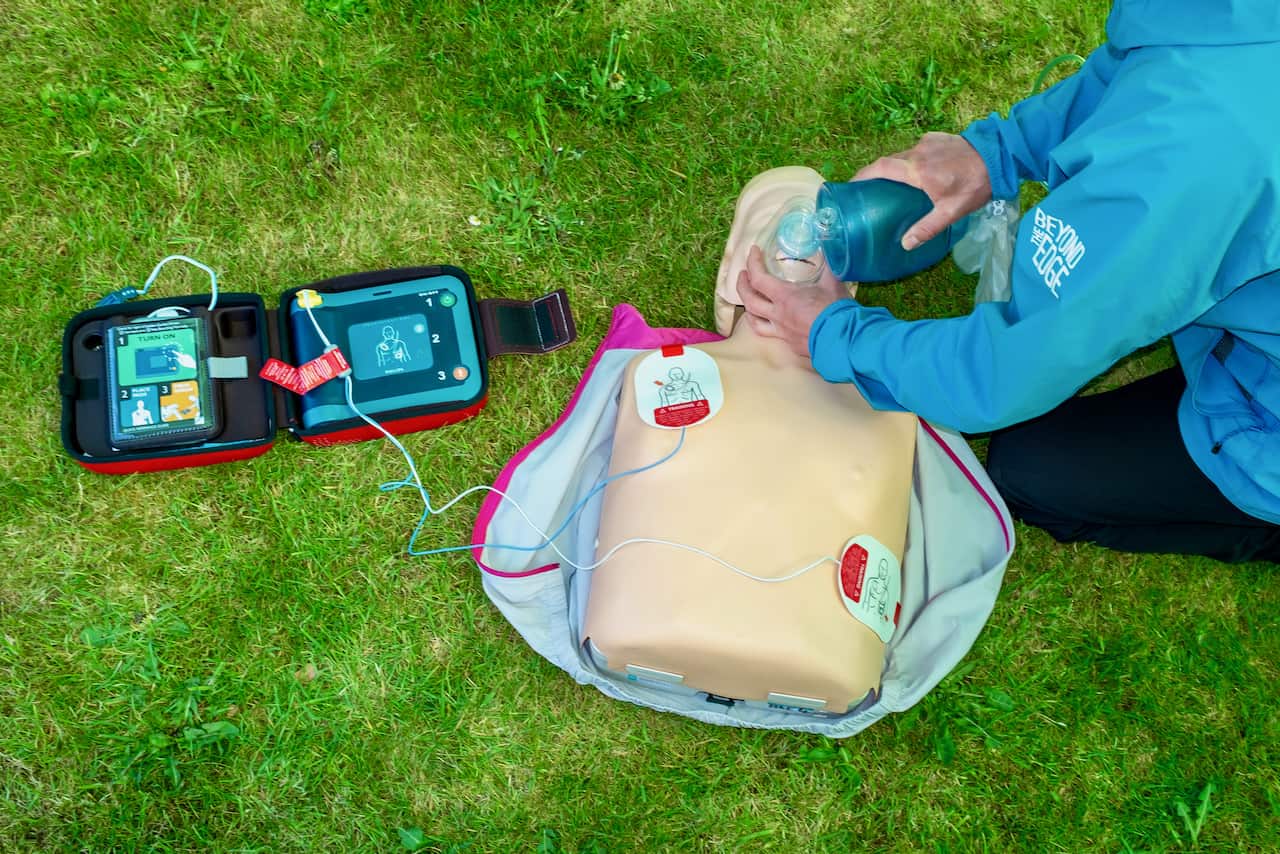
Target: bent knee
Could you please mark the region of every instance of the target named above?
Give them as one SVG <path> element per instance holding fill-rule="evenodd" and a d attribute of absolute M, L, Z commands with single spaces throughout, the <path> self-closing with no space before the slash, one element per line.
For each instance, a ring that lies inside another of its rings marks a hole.
<path fill-rule="evenodd" d="M 1061 465 L 1060 459 L 1037 442 L 1035 436 L 1016 428 L 993 435 L 990 439 L 986 467 L 990 477 L 1014 517 L 1044 530 L 1060 542 L 1072 542 L 1090 538 L 1091 526 L 1083 520 L 1078 496 L 1072 495 L 1069 488 L 1064 492 L 1064 480 L 1069 479 L 1069 473 L 1054 471 L 1055 466 Z"/>

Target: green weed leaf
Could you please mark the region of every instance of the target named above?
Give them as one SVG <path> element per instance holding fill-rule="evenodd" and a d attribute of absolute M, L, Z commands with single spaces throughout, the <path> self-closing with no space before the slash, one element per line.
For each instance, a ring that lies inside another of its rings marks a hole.
<path fill-rule="evenodd" d="M 1175 799 L 1175 811 L 1182 820 L 1184 828 L 1190 837 L 1192 846 L 1197 845 L 1199 836 L 1202 832 L 1211 808 L 1211 798 L 1215 788 L 1213 782 L 1208 782 L 1200 793 L 1194 818 L 1189 807 L 1181 798 Z"/>
<path fill-rule="evenodd" d="M 418 827 L 412 827 L 410 828 L 398 828 L 397 830 L 402 846 L 408 851 L 414 852 L 418 851 L 425 846 L 427 841 L 425 833 Z"/>
<path fill-rule="evenodd" d="M 935 751 L 940 761 L 945 765 L 950 765 L 956 754 L 956 745 L 949 727 L 944 727 L 935 737 Z"/>
<path fill-rule="evenodd" d="M 1012 697 L 1004 691 L 997 689 L 989 689 L 986 693 L 986 698 L 988 703 L 991 707 L 1001 711 L 1011 711 L 1015 708 L 1015 703 Z"/>
<path fill-rule="evenodd" d="M 555 72 L 549 78 L 553 91 L 565 105 L 589 116 L 604 124 L 620 124 L 633 118 L 641 107 L 671 94 L 674 90 L 670 83 L 655 73 L 645 70 L 632 70 L 623 63 L 623 45 L 630 37 L 626 30 L 615 30 L 611 34 L 603 59 L 575 69 Z"/>
<path fill-rule="evenodd" d="M 103 627 L 86 627 L 80 634 L 81 641 L 86 645 L 92 648 L 102 648 L 111 644 L 118 636 L 120 631 L 118 627 L 107 628 Z"/>
<path fill-rule="evenodd" d="M 560 850 L 559 839 L 559 835 L 554 829 L 545 828 L 542 832 L 541 839 L 536 850 L 538 854 L 559 854 Z"/>
<path fill-rule="evenodd" d="M 847 105 L 856 111 L 870 114 L 876 127 L 882 130 L 889 130 L 909 128 L 923 130 L 947 128 L 950 122 L 945 110 L 946 103 L 962 88 L 958 78 L 944 78 L 936 61 L 930 57 L 919 71 L 894 80 L 885 80 L 874 74 L 868 74 L 860 85 L 848 96 Z"/>
<path fill-rule="evenodd" d="M 307 13 L 315 17 L 328 18 L 340 24 L 348 24 L 367 15 L 370 11 L 367 0 L 304 0 L 303 6 Z"/>
<path fill-rule="evenodd" d="M 836 749 L 828 747 L 818 747 L 803 752 L 800 756 L 800 761 L 807 762 L 825 762 L 830 761 L 836 758 L 838 754 Z"/>

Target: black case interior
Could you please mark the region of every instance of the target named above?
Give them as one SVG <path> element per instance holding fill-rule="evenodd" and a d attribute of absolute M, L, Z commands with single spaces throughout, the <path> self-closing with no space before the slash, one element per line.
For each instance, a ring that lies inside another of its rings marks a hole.
<path fill-rule="evenodd" d="M 268 384 L 257 375 L 267 356 L 266 315 L 263 299 L 256 294 L 222 293 L 212 313 L 207 310 L 210 297 L 202 295 L 176 297 L 98 307 L 79 313 L 67 325 L 63 343 L 63 373 L 59 380 L 63 402 L 62 435 L 65 448 L 76 458 L 93 463 L 152 459 L 252 447 L 271 441 L 276 429 L 275 410 Z M 115 325 L 137 319 L 168 305 L 189 308 L 191 316 L 207 318 L 208 344 L 212 357 L 246 357 L 247 376 L 239 379 L 214 379 L 212 388 L 223 420 L 219 435 L 199 444 L 121 451 L 111 448 L 107 429 L 108 415 L 105 330 Z"/>

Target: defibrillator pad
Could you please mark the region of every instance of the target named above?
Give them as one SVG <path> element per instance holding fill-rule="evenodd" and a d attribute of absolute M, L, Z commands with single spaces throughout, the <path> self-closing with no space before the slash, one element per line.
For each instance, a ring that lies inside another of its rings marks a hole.
<path fill-rule="evenodd" d="M 105 336 L 111 446 L 118 448 L 160 447 L 201 442 L 217 434 L 219 423 L 208 365 L 208 348 L 204 317 L 182 317 L 120 324 L 109 327 Z"/>

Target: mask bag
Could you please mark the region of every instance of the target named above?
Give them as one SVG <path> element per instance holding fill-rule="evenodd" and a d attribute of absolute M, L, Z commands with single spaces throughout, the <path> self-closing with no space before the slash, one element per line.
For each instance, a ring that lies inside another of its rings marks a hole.
<path fill-rule="evenodd" d="M 819 718 L 737 704 L 726 706 L 617 679 L 596 668 L 582 644 L 582 630 L 592 573 L 564 565 L 549 546 L 532 552 L 482 546 L 486 543 L 533 546 L 541 541 L 512 503 L 491 492 L 482 505 L 472 534 L 472 554 L 479 566 L 486 594 L 534 650 L 577 680 L 617 699 L 719 725 L 803 731 L 839 739 L 857 733 L 889 713 L 908 710 L 949 673 L 970 649 L 992 610 L 1014 542 L 1010 513 L 962 437 L 919 421 L 903 568 L 901 621 L 887 647 L 879 693 L 841 717 Z M 608 475 L 619 395 L 627 363 L 638 353 L 670 345 L 721 340 L 715 333 L 691 329 L 651 328 L 633 307 L 617 306 L 609 329 L 560 419 L 507 463 L 493 486 L 514 498 L 542 531 L 553 531 L 563 523 L 565 514 Z M 593 563 L 603 490 L 593 497 L 556 539 L 556 544 L 574 563 Z"/>

